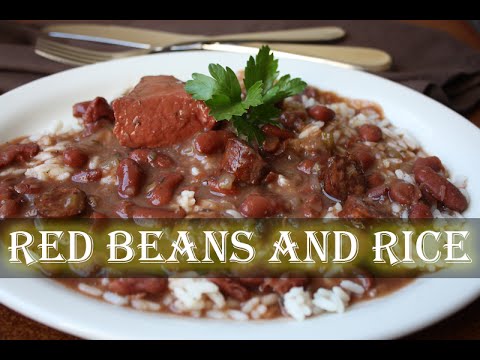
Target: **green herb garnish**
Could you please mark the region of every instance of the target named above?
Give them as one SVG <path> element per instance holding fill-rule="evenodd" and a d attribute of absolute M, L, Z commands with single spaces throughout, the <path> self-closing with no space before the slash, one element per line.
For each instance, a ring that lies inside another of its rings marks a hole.
<path fill-rule="evenodd" d="M 303 91 L 307 84 L 299 78 L 291 79 L 291 75 L 285 75 L 278 79 L 278 60 L 274 58 L 268 46 L 262 46 L 255 58 L 250 57 L 245 68 L 244 84 L 246 91 L 246 96 L 242 98 L 241 86 L 236 75 L 230 67 L 225 68 L 218 64 L 210 64 L 208 68 L 211 76 L 196 73 L 192 74 L 192 80 L 187 81 L 185 88 L 187 92 L 191 94 L 194 99 L 203 100 L 210 109 L 210 113 L 217 121 L 228 120 L 232 122 L 238 134 L 246 136 L 249 142 L 256 140 L 260 145 L 265 137 L 261 130 L 261 126 L 268 123 L 278 126 L 278 117 L 282 111 L 274 105 L 287 97 L 295 95 Z"/>

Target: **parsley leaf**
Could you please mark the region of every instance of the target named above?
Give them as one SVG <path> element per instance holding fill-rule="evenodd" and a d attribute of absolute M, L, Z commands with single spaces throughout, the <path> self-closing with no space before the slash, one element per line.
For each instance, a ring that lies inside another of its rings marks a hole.
<path fill-rule="evenodd" d="M 262 81 L 264 85 L 264 93 L 268 91 L 272 87 L 273 83 L 279 74 L 277 70 L 278 68 L 278 60 L 274 59 L 273 52 L 271 55 L 269 46 L 262 46 L 262 47 L 257 54 L 255 60 L 251 55 L 248 61 L 245 70 L 244 83 L 247 90 L 257 81 Z"/>
<path fill-rule="evenodd" d="M 262 46 L 255 58 L 251 56 L 246 65 L 244 77 L 245 94 L 242 98 L 241 85 L 233 70 L 228 67 L 225 68 L 218 64 L 210 64 L 208 69 L 211 76 L 196 73 L 192 74 L 192 80 L 187 81 L 185 89 L 195 100 L 203 100 L 210 109 L 210 113 L 217 121 L 226 120 L 231 121 L 238 134 L 246 137 L 250 143 L 255 140 L 260 144 L 266 139 L 261 129 L 261 125 L 268 124 L 279 126 L 277 119 L 281 112 L 276 104 L 285 98 L 302 92 L 306 88 L 306 83 L 298 78 L 291 79 L 291 75 L 285 75 L 278 79 L 278 60 L 274 58 L 268 46 Z"/>

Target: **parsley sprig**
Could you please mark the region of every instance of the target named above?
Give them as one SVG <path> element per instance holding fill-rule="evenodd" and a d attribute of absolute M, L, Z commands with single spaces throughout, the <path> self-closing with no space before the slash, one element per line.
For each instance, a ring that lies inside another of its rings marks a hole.
<path fill-rule="evenodd" d="M 291 75 L 284 75 L 278 79 L 278 59 L 275 59 L 268 46 L 262 46 L 255 58 L 250 57 L 245 68 L 244 83 L 246 93 L 243 98 L 240 82 L 231 68 L 225 68 L 218 64 L 210 64 L 208 69 L 211 76 L 196 73 L 192 74 L 192 80 L 187 81 L 185 88 L 187 92 L 191 94 L 194 99 L 203 100 L 210 109 L 210 114 L 218 121 L 225 120 L 232 121 L 234 127 L 239 135 L 244 135 L 250 143 L 255 139 L 260 145 L 265 137 L 261 130 L 261 126 L 268 123 L 278 126 L 278 117 L 282 111 L 274 105 L 287 97 L 295 95 L 303 91 L 307 84 L 299 78 L 291 79 Z"/>

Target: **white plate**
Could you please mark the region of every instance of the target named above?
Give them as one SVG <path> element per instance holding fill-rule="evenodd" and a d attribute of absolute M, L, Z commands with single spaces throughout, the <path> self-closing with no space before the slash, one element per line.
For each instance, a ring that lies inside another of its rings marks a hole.
<path fill-rule="evenodd" d="M 391 338 L 400 336 L 435 322 L 461 308 L 480 294 L 480 279 L 419 279 L 412 284 L 389 296 L 352 306 L 346 313 L 324 315 L 301 322 L 285 319 L 269 321 L 241 322 L 185 318 L 137 311 L 118 307 L 85 297 L 46 279 L 0 279 L 0 301 L 14 310 L 53 327 L 86 338 L 226 339 L 312 339 L 341 338 Z M 152 55 L 109 62 L 66 71 L 25 85 L 0 97 L 0 142 L 16 136 L 33 134 L 46 128 L 56 121 L 72 121 L 71 104 L 98 96 L 103 96 L 110 100 L 119 95 L 144 75 L 171 74 L 186 81 L 193 72 L 207 72 L 207 65 L 213 61 L 240 70 L 248 56 L 216 52 L 191 52 Z M 345 96 L 373 100 L 382 106 L 386 115 L 396 126 L 408 129 L 428 152 L 439 156 L 453 174 L 468 176 L 469 181 L 468 191 L 472 200 L 466 216 L 480 217 L 480 186 L 480 171 L 475 166 L 480 140 L 480 131 L 464 118 L 440 104 L 412 90 L 370 74 L 296 60 L 280 59 L 280 72 L 302 77 L 309 83 L 324 89 L 335 91 Z"/>

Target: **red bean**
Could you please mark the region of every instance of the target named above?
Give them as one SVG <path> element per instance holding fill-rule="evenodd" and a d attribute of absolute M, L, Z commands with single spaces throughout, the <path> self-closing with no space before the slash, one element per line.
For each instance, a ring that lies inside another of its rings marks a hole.
<path fill-rule="evenodd" d="M 430 207 L 423 203 L 419 202 L 411 206 L 409 213 L 409 218 L 412 219 L 428 219 L 433 217 L 431 212 Z"/>
<path fill-rule="evenodd" d="M 246 217 L 253 218 L 263 218 L 271 216 L 275 214 L 276 210 L 276 206 L 275 202 L 271 199 L 258 194 L 249 194 L 245 199 L 240 206 L 240 213 Z"/>
<path fill-rule="evenodd" d="M 113 279 L 109 282 L 108 286 L 108 290 L 116 293 L 122 295 L 130 295 L 142 293 L 153 294 L 157 295 L 163 293 L 167 288 L 168 280 L 164 278 L 119 278 L 117 279 Z"/>
<path fill-rule="evenodd" d="M 315 166 L 316 162 L 310 159 L 306 159 L 297 164 L 297 169 L 300 171 L 306 174 L 311 174 L 314 166 Z"/>
<path fill-rule="evenodd" d="M 437 172 L 443 171 L 444 169 L 443 165 L 441 161 L 438 157 L 434 156 L 429 156 L 431 157 L 419 158 L 417 159 L 414 164 L 414 169 L 423 167 L 425 166 L 430 168 Z"/>
<path fill-rule="evenodd" d="M 308 114 L 314 119 L 319 121 L 328 122 L 334 119 L 336 115 L 334 111 L 329 108 L 325 106 L 320 105 L 316 105 L 308 109 Z"/>
<path fill-rule="evenodd" d="M 377 172 L 373 173 L 367 178 L 367 183 L 369 188 L 373 188 L 383 184 L 385 181 L 385 179 L 383 175 Z"/>
<path fill-rule="evenodd" d="M 84 102 L 80 102 L 73 105 L 73 116 L 79 118 L 81 118 L 86 111 L 91 102 L 92 101 L 86 101 Z"/>
<path fill-rule="evenodd" d="M 15 197 L 15 193 L 14 189 L 11 188 L 13 187 L 4 184 L 0 184 L 0 202 L 1 200 L 14 199 Z"/>
<path fill-rule="evenodd" d="M 108 216 L 102 213 L 94 211 L 90 216 L 91 219 L 104 219 L 108 218 Z"/>
<path fill-rule="evenodd" d="M 91 101 L 82 116 L 85 124 L 96 122 L 103 119 L 113 122 L 115 120 L 113 111 L 110 105 L 104 98 L 100 97 L 96 97 L 95 99 Z M 79 110 L 79 108 L 76 109 Z"/>
<path fill-rule="evenodd" d="M 295 111 L 286 111 L 282 113 L 279 120 L 283 125 L 286 129 L 293 130 L 299 130 L 303 127 L 304 123 L 307 119 L 307 114 L 305 111 L 297 110 Z"/>
<path fill-rule="evenodd" d="M 63 157 L 65 165 L 75 168 L 80 168 L 84 166 L 88 161 L 89 159 L 88 155 L 81 150 L 76 148 L 67 148 L 64 152 Z"/>
<path fill-rule="evenodd" d="M 389 194 L 391 199 L 403 205 L 410 205 L 417 202 L 421 198 L 422 194 L 418 187 L 409 183 L 401 181 L 394 181 L 390 186 Z"/>
<path fill-rule="evenodd" d="M 117 169 L 118 187 L 118 193 L 120 197 L 125 198 L 130 198 L 136 196 L 139 192 L 141 188 L 143 180 L 143 172 L 138 163 L 131 159 L 123 159 L 120 163 Z"/>
<path fill-rule="evenodd" d="M 251 295 L 250 291 L 236 279 L 226 278 L 209 278 L 210 281 L 217 285 L 222 293 L 236 300 L 241 301 L 245 301 L 249 299 Z"/>
<path fill-rule="evenodd" d="M 270 136 L 276 137 L 282 140 L 285 140 L 290 138 L 294 138 L 296 136 L 292 132 L 271 124 L 267 124 L 262 127 L 262 131 L 263 131 L 265 135 Z"/>
<path fill-rule="evenodd" d="M 378 126 L 370 124 L 365 124 L 357 128 L 357 130 L 361 139 L 365 141 L 374 142 L 379 142 L 382 138 L 382 131 Z"/>
<path fill-rule="evenodd" d="M 102 177 L 102 171 L 98 169 L 91 169 L 93 170 L 88 170 L 82 171 L 73 175 L 71 179 L 73 182 L 82 183 L 96 182 L 100 180 Z"/>
<path fill-rule="evenodd" d="M 37 194 L 41 192 L 42 188 L 42 182 L 34 178 L 26 178 L 23 180 L 18 184 L 14 186 L 15 191 L 20 194 Z"/>
<path fill-rule="evenodd" d="M 375 161 L 375 157 L 372 153 L 370 148 L 367 145 L 358 143 L 354 145 L 348 150 L 352 157 L 354 159 L 359 163 L 364 171 L 366 171 L 373 165 Z"/>
<path fill-rule="evenodd" d="M 265 184 L 269 184 L 275 182 L 277 182 L 279 174 L 274 172 L 270 171 L 265 177 L 262 182 Z"/>
<path fill-rule="evenodd" d="M 312 86 L 307 86 L 303 92 L 304 95 L 308 97 L 306 98 L 316 98 L 318 93 L 316 88 Z"/>
<path fill-rule="evenodd" d="M 441 202 L 450 209 L 455 211 L 462 212 L 468 207 L 468 203 L 465 197 L 458 188 L 457 188 L 445 178 L 435 172 L 432 168 L 424 166 L 415 168 L 414 173 L 416 182 L 424 186 L 427 191 L 437 200 Z"/>
<path fill-rule="evenodd" d="M 419 187 L 422 194 L 422 200 L 428 205 L 437 205 L 437 201 L 438 202 L 428 190 L 426 186 L 424 184 L 420 184 L 420 186 Z"/>
<path fill-rule="evenodd" d="M 280 145 L 280 141 L 278 137 L 271 136 L 267 136 L 264 141 L 262 145 L 262 150 L 269 153 L 273 153 L 277 151 Z"/>
<path fill-rule="evenodd" d="M 169 174 L 164 177 L 147 195 L 147 198 L 152 205 L 157 206 L 166 205 L 172 200 L 174 192 L 178 186 L 184 179 L 183 175 L 179 174 Z"/>
<path fill-rule="evenodd" d="M 221 152 L 225 150 L 226 143 L 228 139 L 234 137 L 234 135 L 231 131 L 221 130 L 216 131 L 213 130 L 201 133 L 196 137 L 194 141 L 194 145 L 197 151 L 202 154 L 211 154 Z"/>
<path fill-rule="evenodd" d="M 18 213 L 20 209 L 20 205 L 18 201 L 16 200 L 10 199 L 6 199 L 4 200 L 0 200 L 0 219 L 10 218 L 16 216 Z"/>
<path fill-rule="evenodd" d="M 322 197 L 318 194 L 311 194 L 311 195 L 307 197 L 303 205 L 303 215 L 307 218 L 316 218 L 321 217 L 323 209 L 323 204 Z"/>
<path fill-rule="evenodd" d="M 141 149 L 135 149 L 129 154 L 129 158 L 135 161 L 139 164 L 144 165 L 148 164 L 153 167 L 158 168 L 169 168 L 174 167 L 175 163 L 173 159 L 167 155 L 160 152 L 160 151 L 153 149 L 149 149 L 143 148 Z"/>
<path fill-rule="evenodd" d="M 367 196 L 373 199 L 380 199 L 385 196 L 386 196 L 390 188 L 383 184 L 376 187 L 369 189 L 367 193 Z"/>

